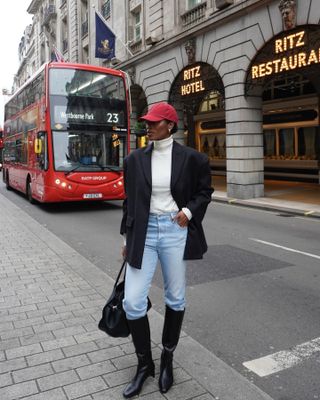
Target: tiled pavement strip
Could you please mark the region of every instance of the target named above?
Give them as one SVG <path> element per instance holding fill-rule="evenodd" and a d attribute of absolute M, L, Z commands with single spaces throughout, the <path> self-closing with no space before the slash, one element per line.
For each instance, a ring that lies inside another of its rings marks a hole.
<path fill-rule="evenodd" d="M 122 389 L 135 372 L 136 360 L 130 338 L 112 339 L 97 329 L 97 322 L 100 317 L 106 294 L 111 292 L 113 281 L 102 271 L 4 197 L 0 195 L 0 364 L 0 400 L 26 399 L 31 400 L 65 400 L 69 399 L 94 400 L 105 400 L 122 399 Z M 183 332 L 175 357 L 175 384 L 167 394 L 161 395 L 158 390 L 157 379 L 148 378 L 139 397 L 149 400 L 165 399 L 172 400 L 196 399 L 201 400 L 217 399 L 226 400 L 272 400 L 271 398 Z M 163 317 L 153 309 L 149 313 L 151 325 L 156 372 L 159 372 L 160 345 Z"/>

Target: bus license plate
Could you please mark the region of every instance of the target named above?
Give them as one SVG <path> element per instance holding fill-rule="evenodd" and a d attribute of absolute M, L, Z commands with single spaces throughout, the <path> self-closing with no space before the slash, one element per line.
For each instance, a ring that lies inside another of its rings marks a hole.
<path fill-rule="evenodd" d="M 87 194 L 83 194 L 83 198 L 86 199 L 95 199 L 104 197 L 102 195 L 102 193 L 89 193 Z"/>

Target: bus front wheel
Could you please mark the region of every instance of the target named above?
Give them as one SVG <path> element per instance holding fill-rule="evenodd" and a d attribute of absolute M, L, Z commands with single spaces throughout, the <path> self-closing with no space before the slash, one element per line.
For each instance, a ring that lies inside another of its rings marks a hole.
<path fill-rule="evenodd" d="M 35 201 L 32 195 L 32 192 L 31 183 L 30 179 L 27 180 L 26 193 L 27 197 L 30 203 L 33 204 L 35 203 Z"/>

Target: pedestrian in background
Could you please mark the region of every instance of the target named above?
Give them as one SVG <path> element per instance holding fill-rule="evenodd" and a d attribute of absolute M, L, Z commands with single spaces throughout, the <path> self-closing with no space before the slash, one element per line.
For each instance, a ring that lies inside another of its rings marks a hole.
<path fill-rule="evenodd" d="M 120 233 L 125 236 L 126 243 L 122 251 L 127 261 L 125 284 L 125 295 L 123 303 L 138 361 L 137 371 L 133 379 L 124 390 L 123 395 L 127 399 L 138 394 L 148 376 L 154 376 L 154 364 L 151 353 L 150 330 L 147 313 L 147 297 L 158 260 L 161 265 L 164 283 L 164 293 L 166 308 L 162 339 L 163 348 L 161 356 L 159 386 L 161 393 L 166 393 L 173 384 L 173 374 L 172 367 L 173 353 L 178 343 L 185 309 L 185 259 L 201 259 L 207 248 L 202 222 L 212 195 L 210 166 L 207 156 L 191 148 L 181 145 L 172 139 L 172 134 L 177 131 L 178 117 L 176 110 L 169 104 L 162 102 L 153 105 L 147 114 L 140 119 L 147 123 L 147 133 L 150 143 L 145 147 L 131 152 L 124 162 L 124 180 L 126 195 L 123 205 L 123 216 Z"/>

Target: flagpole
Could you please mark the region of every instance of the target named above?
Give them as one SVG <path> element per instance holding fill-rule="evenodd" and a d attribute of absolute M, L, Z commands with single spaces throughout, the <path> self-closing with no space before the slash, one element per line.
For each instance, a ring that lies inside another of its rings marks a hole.
<path fill-rule="evenodd" d="M 97 14 L 105 24 L 115 36 L 115 37 L 124 47 L 130 55 L 131 56 L 133 56 L 133 54 L 129 49 L 125 43 L 118 37 L 117 36 L 111 28 L 107 24 L 105 19 L 101 13 L 97 10 L 95 9 L 95 5 L 93 5 L 93 7 L 95 10 L 95 11 Z"/>

